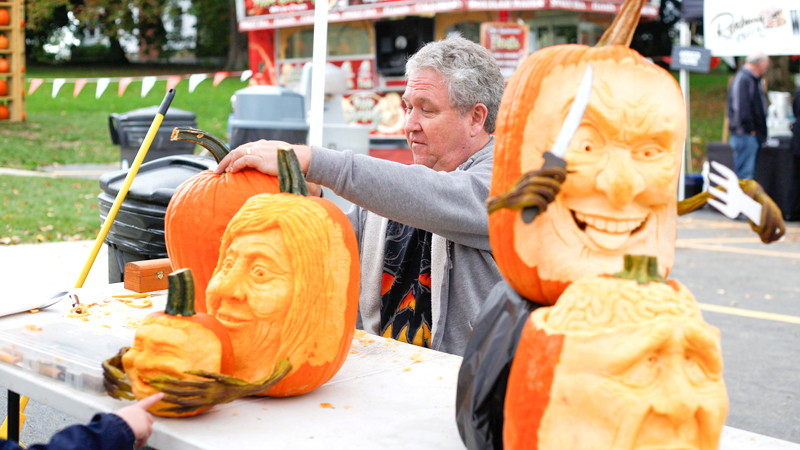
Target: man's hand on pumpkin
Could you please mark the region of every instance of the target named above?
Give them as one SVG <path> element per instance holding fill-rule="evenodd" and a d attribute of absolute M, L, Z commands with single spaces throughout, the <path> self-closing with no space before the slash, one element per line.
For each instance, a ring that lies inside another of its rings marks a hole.
<path fill-rule="evenodd" d="M 103 372 L 103 383 L 107 393 L 112 397 L 116 399 L 122 399 L 135 400 L 130 384 L 126 382 L 126 375 L 122 363 L 122 356 L 131 348 L 127 347 L 122 347 L 116 356 L 102 362 Z"/>
<path fill-rule="evenodd" d="M 247 168 L 253 168 L 268 175 L 277 176 L 278 172 L 277 150 L 279 146 L 288 145 L 294 149 L 301 167 L 303 173 L 307 173 L 311 158 L 312 148 L 304 145 L 293 145 L 280 141 L 274 141 L 261 140 L 244 144 L 233 150 L 220 161 L 215 173 L 220 174 L 227 172 L 235 173 Z"/>
<path fill-rule="evenodd" d="M 291 365 L 287 359 L 279 360 L 272 374 L 259 381 L 252 383 L 227 375 L 195 370 L 184 372 L 205 379 L 201 380 L 192 380 L 178 379 L 167 376 L 159 376 L 150 380 L 150 385 L 156 389 L 166 394 L 163 401 L 177 405 L 171 408 L 165 408 L 164 411 L 181 413 L 190 412 L 203 408 L 229 402 L 247 396 L 264 394 L 274 385 L 284 378 L 291 371 Z"/>

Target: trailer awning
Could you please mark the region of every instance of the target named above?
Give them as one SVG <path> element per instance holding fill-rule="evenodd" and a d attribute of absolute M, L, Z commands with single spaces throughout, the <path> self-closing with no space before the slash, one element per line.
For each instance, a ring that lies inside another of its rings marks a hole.
<path fill-rule="evenodd" d="M 450 0 L 352 0 L 348 2 L 341 0 L 331 0 L 328 15 L 328 23 L 378 19 L 391 17 L 460 11 L 533 10 L 560 10 L 607 14 L 618 14 L 624 0 Z M 260 2 L 247 2 L 253 8 L 245 9 L 244 17 L 240 17 L 238 24 L 241 32 L 266 29 L 281 28 L 314 24 L 314 4 L 310 1 L 287 3 L 280 2 L 267 6 L 256 6 Z M 659 14 L 660 0 L 651 0 L 644 5 L 641 14 L 643 18 L 656 18 Z"/>

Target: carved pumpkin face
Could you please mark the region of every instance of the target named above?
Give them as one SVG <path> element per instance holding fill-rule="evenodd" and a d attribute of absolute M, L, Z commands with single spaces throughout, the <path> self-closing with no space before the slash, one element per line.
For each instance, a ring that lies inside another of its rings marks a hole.
<path fill-rule="evenodd" d="M 672 76 L 628 48 L 618 45 L 598 48 L 570 45 L 545 48 L 531 55 L 510 81 L 500 108 L 494 169 L 490 197 L 504 193 L 522 174 L 542 167 L 544 154 L 554 143 L 590 60 L 594 71 L 592 94 L 583 120 L 564 157 L 569 173 L 555 201 L 530 224 L 523 223 L 519 210 L 500 210 L 490 215 L 490 239 L 499 268 L 511 285 L 524 297 L 552 305 L 567 285 L 582 276 L 620 271 L 623 254 L 630 253 L 658 255 L 661 275 L 666 275 L 673 264 L 676 233 L 676 191 L 686 124 L 685 109 L 680 90 Z"/>
<path fill-rule="evenodd" d="M 200 379 L 184 373 L 188 370 L 201 370 L 217 373 L 231 373 L 231 368 L 222 368 L 223 345 L 217 335 L 201 323 L 184 320 L 167 315 L 160 315 L 145 322 L 137 331 L 133 347 L 123 356 L 122 361 L 126 373 L 131 382 L 132 392 L 138 400 L 160 392 L 148 384 L 149 380 L 160 375 L 166 375 L 181 379 Z M 158 402 L 149 409 L 152 413 L 162 416 L 182 416 L 187 414 L 163 413 L 160 409 L 176 406 L 170 403 Z M 198 414 L 206 409 L 193 413 Z"/>
<path fill-rule="evenodd" d="M 723 378 L 719 331 L 705 323 L 690 292 L 678 282 L 639 284 L 635 281 L 604 277 L 585 277 L 569 286 L 555 306 L 534 311 L 524 329 L 510 373 L 505 409 L 504 444 L 509 449 L 527 448 L 543 450 L 557 450 L 568 448 L 616 449 L 673 448 L 707 450 L 716 449 L 728 409 L 728 399 Z"/>
<path fill-rule="evenodd" d="M 162 375 L 180 379 L 201 379 L 185 373 L 189 370 L 200 370 L 231 375 L 234 369 L 233 347 L 224 327 L 209 315 L 195 312 L 194 297 L 194 281 L 190 269 L 181 269 L 169 275 L 169 291 L 165 310 L 148 315 L 136 332 L 134 344 L 122 357 L 122 366 L 131 383 L 131 391 L 139 400 L 160 392 L 149 384 L 152 379 Z M 190 412 L 176 412 L 166 410 L 176 405 L 160 401 L 149 408 L 150 412 L 158 416 L 177 417 L 196 415 L 208 409 L 204 408 Z"/>
<path fill-rule="evenodd" d="M 217 268 L 209 284 L 206 297 L 209 310 L 227 329 L 233 343 L 235 359 L 235 376 L 253 382 L 271 374 L 278 360 L 288 359 L 292 366 L 291 372 L 267 393 L 270 397 L 302 394 L 318 387 L 335 374 L 347 355 L 355 324 L 359 284 L 357 243 L 349 221 L 335 205 L 327 200 L 290 194 L 265 194 L 251 197 L 231 221 L 224 235 Z"/>
<path fill-rule="evenodd" d="M 167 249 L 173 268 L 191 268 L 194 274 L 197 296 L 196 303 L 198 311 L 207 312 L 205 293 L 219 257 L 219 247 L 221 238 L 229 221 L 249 197 L 262 193 L 279 193 L 277 177 L 267 176 L 250 168 L 234 174 L 228 173 L 217 175 L 209 170 L 200 173 L 183 183 L 175 192 L 171 198 L 165 216 L 165 237 Z"/>

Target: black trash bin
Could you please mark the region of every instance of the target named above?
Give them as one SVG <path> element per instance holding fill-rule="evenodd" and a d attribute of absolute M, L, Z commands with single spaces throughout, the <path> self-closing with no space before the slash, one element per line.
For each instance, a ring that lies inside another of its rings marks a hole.
<path fill-rule="evenodd" d="M 217 164 L 213 158 L 199 155 L 178 155 L 158 159 L 154 161 L 142 164 L 118 212 L 105 240 L 108 247 L 108 271 L 109 283 L 124 282 L 124 267 L 127 262 L 163 258 L 167 257 L 164 222 L 166 209 L 175 190 L 185 181 L 204 170 L 216 168 Z M 101 222 L 105 222 L 109 212 L 128 174 L 128 169 L 104 173 L 100 179 L 100 186 L 103 191 L 98 197 Z"/>
<path fill-rule="evenodd" d="M 306 144 L 309 128 L 305 118 L 304 96 L 290 89 L 273 86 L 253 86 L 237 90 L 234 95 L 233 106 L 234 112 L 229 124 L 230 134 L 230 145 L 232 149 L 246 143 L 263 139 L 284 141 L 293 144 Z"/>
<path fill-rule="evenodd" d="M 159 106 L 152 106 L 118 114 L 114 113 L 109 116 L 109 130 L 113 144 L 120 145 L 121 168 L 125 169 L 131 165 L 158 111 Z M 194 154 L 195 144 L 184 141 L 170 141 L 171 133 L 175 127 L 197 127 L 194 113 L 174 108 L 170 108 L 164 118 L 145 157 L 144 162 L 148 162 L 167 156 L 183 154 Z"/>

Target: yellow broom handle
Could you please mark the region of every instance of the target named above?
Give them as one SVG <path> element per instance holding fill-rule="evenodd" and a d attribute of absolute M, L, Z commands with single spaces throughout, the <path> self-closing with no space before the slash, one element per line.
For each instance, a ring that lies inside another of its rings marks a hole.
<path fill-rule="evenodd" d="M 116 216 L 138 171 L 157 132 L 174 96 L 174 89 L 170 89 L 163 100 L 157 113 L 139 150 L 133 162 L 125 179 L 122 187 L 118 193 L 103 225 L 96 239 L 94 246 L 74 288 L 81 288 L 83 285 Z"/>

